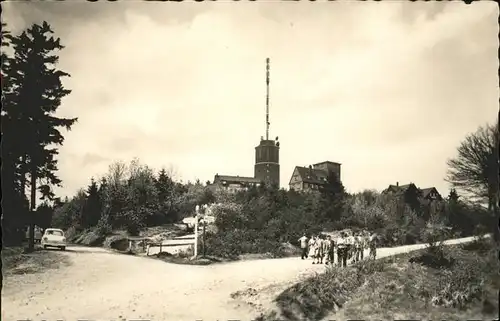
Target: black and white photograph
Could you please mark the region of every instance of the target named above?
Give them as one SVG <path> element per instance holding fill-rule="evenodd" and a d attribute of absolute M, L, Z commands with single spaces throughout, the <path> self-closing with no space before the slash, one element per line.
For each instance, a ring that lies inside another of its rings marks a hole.
<path fill-rule="evenodd" d="M 2 1 L 1 26 L 1 129 L 2 243 L 1 320 L 181 321 L 499 320 L 499 238 L 500 189 L 499 158 L 499 8 L 495 1 L 229 1 L 10 1 Z"/>

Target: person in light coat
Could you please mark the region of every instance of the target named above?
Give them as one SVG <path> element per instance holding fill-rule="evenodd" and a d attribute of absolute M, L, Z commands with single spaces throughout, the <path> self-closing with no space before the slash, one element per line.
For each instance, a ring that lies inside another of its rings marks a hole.
<path fill-rule="evenodd" d="M 363 231 L 362 238 L 362 243 L 363 247 L 362 254 L 362 260 L 364 256 L 364 252 L 369 249 L 369 241 L 370 233 L 367 231 Z"/>
<path fill-rule="evenodd" d="M 315 262 L 312 263 L 314 264 L 322 264 L 323 258 L 323 240 L 321 235 L 319 235 L 316 237 L 315 256 Z"/>
<path fill-rule="evenodd" d="M 354 239 L 352 235 L 348 233 L 345 233 L 345 242 L 347 250 L 347 259 L 349 262 L 353 260 L 354 252 Z"/>
<path fill-rule="evenodd" d="M 316 240 L 316 236 L 314 235 L 309 239 L 308 244 L 308 249 L 309 253 L 308 257 L 312 258 L 314 263 L 315 256 L 314 258 L 315 254 Z"/>
<path fill-rule="evenodd" d="M 298 239 L 299 244 L 300 242 L 301 252 L 301 259 L 303 260 L 307 258 L 308 254 L 308 239 L 305 233 L 304 233 L 302 237 Z"/>

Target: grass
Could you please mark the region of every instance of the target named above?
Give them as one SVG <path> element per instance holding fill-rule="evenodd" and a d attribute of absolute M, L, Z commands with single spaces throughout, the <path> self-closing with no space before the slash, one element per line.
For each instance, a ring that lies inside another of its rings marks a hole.
<path fill-rule="evenodd" d="M 199 255 L 197 259 L 192 259 L 193 253 L 191 249 L 187 251 L 182 251 L 175 254 L 171 254 L 166 252 L 158 253 L 152 257 L 169 263 L 191 265 L 207 265 L 219 263 L 225 263 L 237 261 L 255 260 L 264 259 L 270 259 L 275 258 L 271 253 L 257 254 L 244 254 L 234 257 L 222 257 L 214 255 L 204 255 L 206 256 Z"/>
<path fill-rule="evenodd" d="M 329 269 L 326 273 L 317 275 L 284 291 L 275 299 L 276 310 L 260 317 L 260 321 L 277 319 L 289 321 L 331 319 L 343 320 L 368 319 L 374 320 L 409 319 L 443 320 L 490 319 L 498 318 L 498 291 L 500 284 L 498 273 L 500 266 L 495 249 L 489 241 L 479 240 L 462 246 L 450 246 L 444 248 L 445 257 L 429 260 L 429 250 L 422 250 L 373 261 L 365 261 L 344 269 Z"/>
<path fill-rule="evenodd" d="M 383 271 L 374 274 L 366 278 L 366 282 L 353 295 L 354 299 L 348 302 L 344 307 L 344 317 L 350 319 L 368 316 L 375 319 L 403 318 L 420 319 L 482 319 L 495 316 L 498 311 L 497 293 L 499 287 L 498 274 L 499 266 L 492 253 L 487 257 L 456 247 L 447 248 L 455 260 L 454 264 L 446 269 L 439 269 L 415 263 L 409 263 L 409 259 L 419 254 L 408 254 L 397 257 L 392 264 L 386 264 Z"/>
<path fill-rule="evenodd" d="M 189 257 L 174 255 L 164 252 L 155 255 L 154 258 L 170 263 L 188 265 L 208 265 L 216 263 L 227 262 L 228 260 L 211 256 L 199 257 L 195 259 L 192 259 Z"/>
<path fill-rule="evenodd" d="M 10 275 L 27 274 L 43 272 L 47 269 L 54 269 L 59 267 L 62 265 L 70 265 L 70 259 L 58 250 L 43 250 L 39 247 L 35 247 L 35 251 L 31 253 L 25 253 L 25 249 L 22 247 L 6 247 L 2 249 L 2 273 L 7 276 Z"/>

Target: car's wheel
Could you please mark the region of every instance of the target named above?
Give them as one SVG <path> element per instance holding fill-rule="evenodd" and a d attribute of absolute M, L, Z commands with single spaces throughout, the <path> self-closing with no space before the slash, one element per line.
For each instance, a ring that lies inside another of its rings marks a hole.
<path fill-rule="evenodd" d="M 64 246 L 60 248 L 62 251 L 65 251 L 66 247 Z"/>

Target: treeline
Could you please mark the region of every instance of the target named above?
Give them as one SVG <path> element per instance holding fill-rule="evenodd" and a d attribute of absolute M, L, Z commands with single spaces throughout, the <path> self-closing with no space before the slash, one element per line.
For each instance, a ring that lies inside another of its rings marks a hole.
<path fill-rule="evenodd" d="M 178 182 L 164 169 L 156 171 L 136 159 L 128 164 L 117 162 L 111 165 L 107 173 L 100 178 L 92 179 L 86 189 L 82 189 L 73 198 L 56 202 L 52 207 L 53 218 L 47 219 L 44 213 L 51 213 L 49 205 L 40 206 L 39 220 L 66 229 L 71 229 L 75 232 L 90 231 L 99 239 L 117 229 L 125 229 L 132 235 L 137 235 L 143 228 L 176 222 L 187 216 L 193 216 L 196 204 L 213 204 L 216 230 L 206 234 L 207 254 L 225 257 L 234 257 L 244 253 L 271 253 L 276 256 L 285 255 L 288 243 L 294 244 L 301 235 L 348 228 L 376 231 L 383 246 L 390 246 L 425 242 L 427 230 L 439 226 L 448 227 L 455 236 L 467 236 L 488 231 L 486 227 L 494 225 L 493 211 L 459 196 L 454 188 L 443 201 L 427 201 L 417 189 L 410 189 L 403 195 L 388 195 L 370 190 L 354 194 L 346 193 L 344 186 L 333 176 L 328 177 L 327 183 L 317 192 L 301 193 L 263 186 L 234 194 L 214 190 L 201 182 L 189 183 Z"/>
<path fill-rule="evenodd" d="M 18 242 L 27 223 L 33 225 L 35 217 L 31 215 L 36 208 L 37 194 L 44 200 L 52 201 L 55 197 L 51 187 L 62 184 L 57 174 L 57 160 L 58 148 L 65 141 L 60 129 L 70 130 L 78 119 L 57 117 L 56 113 L 61 104 L 61 100 L 71 92 L 63 86 L 62 79 L 70 75 L 57 69 L 58 53 L 63 47 L 59 39 L 52 36 L 53 32 L 47 22 L 36 24 L 15 36 L 10 33 L 6 24 L 2 22 L 2 48 L 1 61 L 2 111 L 1 115 L 2 139 L 2 224 L 5 243 Z M 33 242 L 30 242 L 30 249 L 33 249 Z"/>
<path fill-rule="evenodd" d="M 196 204 L 205 204 L 214 202 L 214 197 L 210 190 L 200 182 L 182 184 L 173 180 L 165 168 L 155 173 L 153 169 L 141 163 L 137 158 L 128 163 L 116 162 L 110 165 L 108 172 L 102 177 L 96 180 L 92 178 L 88 187 L 79 191 L 73 198 L 55 204 L 53 211 L 52 225 L 66 229 L 73 228 L 77 233 L 86 230 L 96 228 L 100 235 L 109 233 L 113 229 L 126 229 L 130 235 L 137 235 L 142 228 L 176 222 L 187 216 L 192 215 Z"/>

